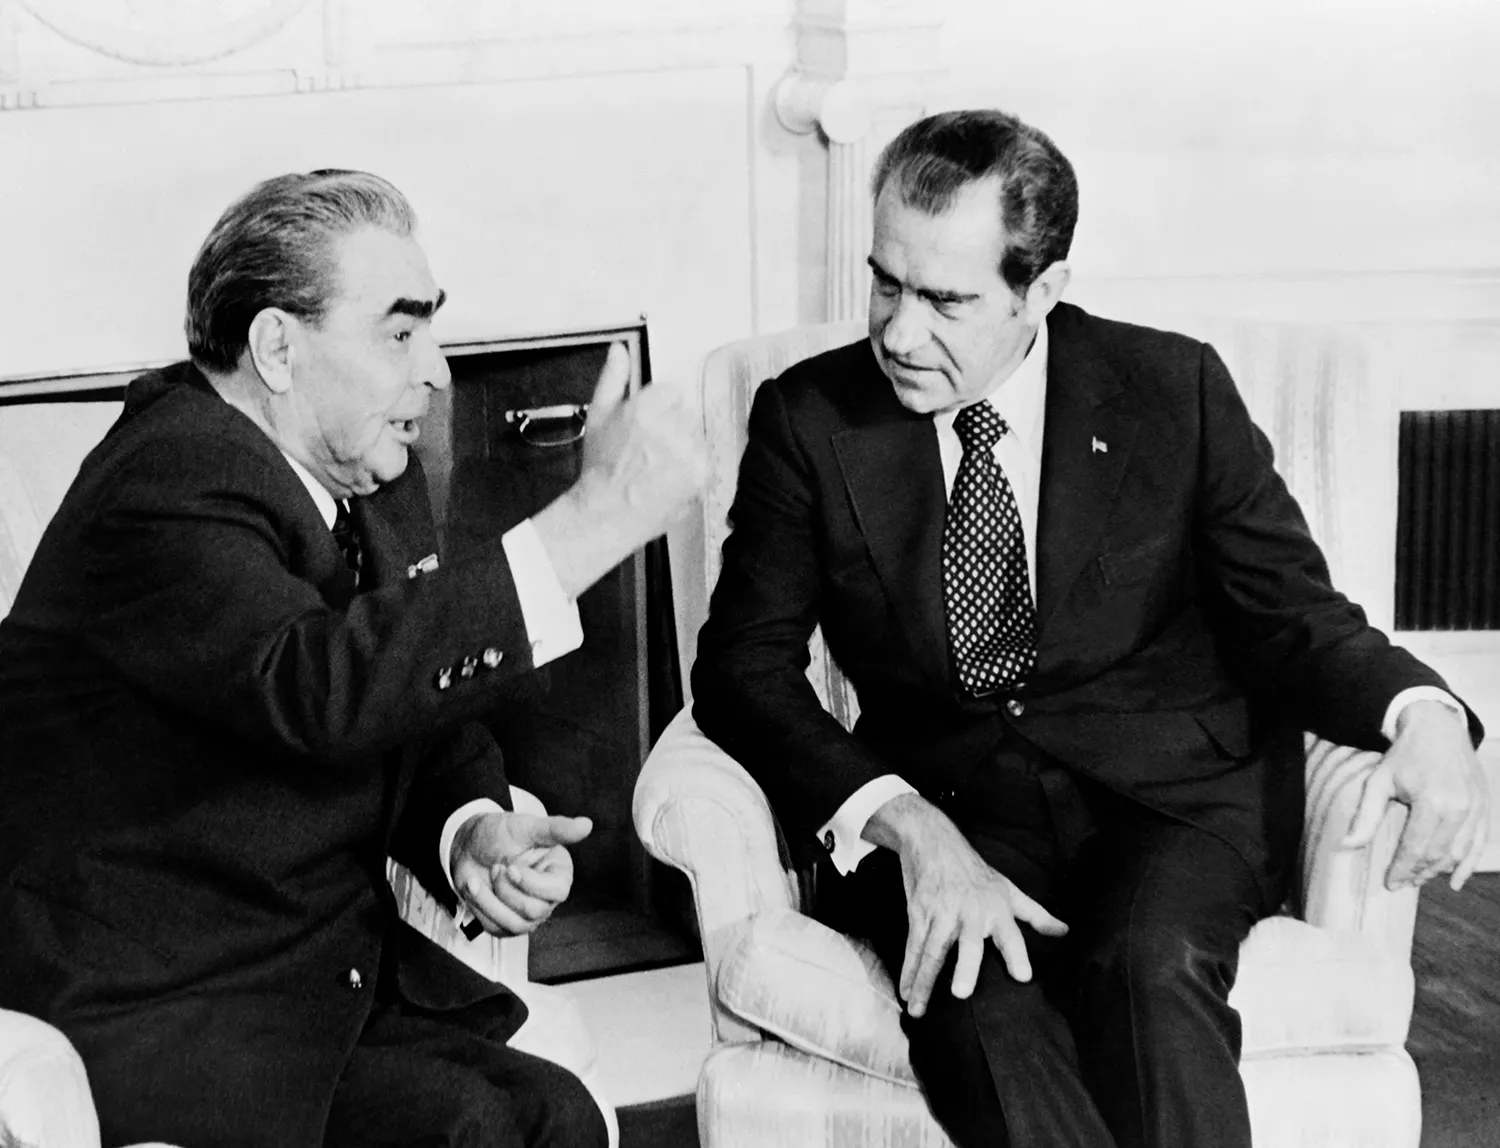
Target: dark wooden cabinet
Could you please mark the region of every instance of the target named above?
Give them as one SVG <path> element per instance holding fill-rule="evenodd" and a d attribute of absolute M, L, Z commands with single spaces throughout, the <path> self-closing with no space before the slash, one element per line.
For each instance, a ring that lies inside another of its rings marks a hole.
<path fill-rule="evenodd" d="M 495 714 L 489 723 L 504 751 L 511 780 L 540 796 L 551 812 L 588 815 L 595 822 L 591 837 L 575 849 L 574 895 L 532 939 L 532 978 L 558 980 L 692 959 L 697 951 L 687 929 L 680 926 L 678 875 L 650 860 L 635 836 L 630 816 L 634 782 L 654 736 L 682 703 L 664 541 L 630 557 L 579 599 L 584 645 L 537 673 L 524 703 Z M 646 330 L 642 324 L 565 335 L 456 344 L 445 347 L 454 382 L 432 405 L 418 447 L 429 479 L 445 563 L 459 561 L 558 497 L 577 478 L 588 429 L 587 407 L 611 342 L 622 342 L 630 353 L 633 390 L 650 379 Z"/>

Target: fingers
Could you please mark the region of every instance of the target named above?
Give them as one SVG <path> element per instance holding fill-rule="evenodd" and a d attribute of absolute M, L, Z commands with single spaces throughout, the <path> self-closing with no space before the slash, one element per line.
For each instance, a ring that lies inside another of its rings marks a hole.
<path fill-rule="evenodd" d="M 531 878 L 535 871 L 528 867 L 512 864 L 497 867 L 492 877 L 491 888 L 497 900 L 508 909 L 527 921 L 537 924 L 549 917 L 554 908 L 564 899 L 571 885 L 571 868 L 565 874 L 549 874 L 540 883 L 535 880 L 523 881 L 521 877 Z M 539 883 L 545 888 L 560 887 L 559 896 L 548 896 L 537 887 Z"/>
<path fill-rule="evenodd" d="M 502 876 L 509 885 L 528 897 L 542 900 L 554 905 L 566 899 L 571 889 L 573 870 L 571 857 L 565 848 L 557 846 L 544 850 L 529 850 L 526 854 L 496 868 L 492 882 L 498 882 Z"/>
<path fill-rule="evenodd" d="M 1358 806 L 1347 833 L 1340 844 L 1341 848 L 1349 849 L 1362 848 L 1369 845 L 1378 829 L 1387 806 L 1395 794 L 1394 780 L 1392 771 L 1383 760 L 1367 776 Z"/>
<path fill-rule="evenodd" d="M 1419 886 L 1442 872 L 1453 870 L 1465 854 L 1476 827 L 1472 826 L 1473 817 L 1452 818 L 1439 816 L 1420 853 L 1423 862 L 1416 871 L 1414 880 Z"/>
<path fill-rule="evenodd" d="M 930 918 L 927 929 L 919 930 L 914 928 L 909 931 L 906 957 L 903 963 L 901 994 L 907 1005 L 908 1014 L 915 1018 L 923 1015 L 947 957 L 958 936 L 958 922 L 954 917 L 948 916 L 940 918 Z M 982 936 L 977 936 L 975 940 L 982 941 Z"/>
<path fill-rule="evenodd" d="M 455 874 L 455 886 L 466 905 L 489 933 L 500 935 L 523 935 L 532 932 L 546 915 L 550 915 L 550 910 L 539 919 L 534 919 L 518 911 L 501 900 L 483 868 L 466 861 L 461 865 L 461 872 Z"/>
<path fill-rule="evenodd" d="M 966 999 L 971 996 L 976 985 L 983 957 L 985 937 L 968 934 L 960 935 L 957 947 L 957 956 L 951 986 L 952 996 L 961 999 Z"/>
<path fill-rule="evenodd" d="M 1067 934 L 1069 927 L 1051 914 L 1036 901 L 1012 886 L 1011 897 L 1012 913 L 1016 919 L 1025 922 L 1038 932 L 1047 936 L 1060 937 Z"/>
<path fill-rule="evenodd" d="M 608 420 L 624 399 L 630 377 L 630 359 L 624 344 L 616 342 L 611 344 L 596 384 L 589 408 L 589 420 L 597 425 Z"/>
<path fill-rule="evenodd" d="M 592 830 L 592 820 L 586 816 L 573 817 L 558 815 L 539 817 L 527 814 L 513 814 L 511 832 L 513 839 L 524 848 L 537 847 L 549 848 L 555 845 L 574 845 L 586 839 Z"/>
<path fill-rule="evenodd" d="M 1479 865 L 1484 855 L 1488 842 L 1489 818 L 1487 810 L 1482 810 L 1480 815 L 1476 820 L 1476 827 L 1471 841 L 1450 881 L 1450 887 L 1455 891 L 1460 890 Z"/>
<path fill-rule="evenodd" d="M 1016 981 L 1024 983 L 1031 980 L 1032 971 L 1024 939 L 1014 917 L 1006 915 L 997 920 L 991 934 L 991 938 L 1000 952 L 1009 973 Z"/>

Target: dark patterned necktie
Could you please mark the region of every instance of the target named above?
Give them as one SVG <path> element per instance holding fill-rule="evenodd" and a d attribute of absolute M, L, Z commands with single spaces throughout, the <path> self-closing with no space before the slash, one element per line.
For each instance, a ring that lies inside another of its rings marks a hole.
<path fill-rule="evenodd" d="M 332 528 L 332 534 L 347 566 L 353 574 L 356 588 L 359 584 L 362 565 L 362 551 L 359 538 L 343 501 L 338 500 L 336 515 Z"/>
<path fill-rule="evenodd" d="M 992 450 L 1008 431 L 1007 424 L 986 400 L 961 409 L 953 424 L 964 449 L 947 508 L 942 551 L 945 606 L 950 647 L 953 652 L 961 685 L 972 696 L 1023 685 L 1034 665 L 1036 656 L 1036 619 L 1030 591 L 1022 522 L 1012 489 Z"/>

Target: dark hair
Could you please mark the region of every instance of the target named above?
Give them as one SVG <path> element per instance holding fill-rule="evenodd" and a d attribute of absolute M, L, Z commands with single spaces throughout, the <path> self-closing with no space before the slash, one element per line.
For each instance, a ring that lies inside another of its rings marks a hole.
<path fill-rule="evenodd" d="M 261 310 L 272 306 L 315 322 L 321 319 L 337 290 L 337 261 L 331 249 L 333 239 L 371 225 L 406 237 L 415 228 L 415 215 L 402 193 L 381 177 L 362 172 L 329 169 L 284 175 L 262 182 L 224 212 L 200 247 L 189 272 L 185 329 L 190 357 L 205 368 L 228 372 L 235 368 L 246 347 L 250 323 Z"/>
<path fill-rule="evenodd" d="M 909 125 L 881 152 L 872 177 L 872 194 L 877 197 L 892 178 L 905 204 L 932 215 L 948 210 L 958 193 L 969 184 L 998 176 L 1000 219 L 1008 242 L 998 270 L 1013 291 L 1024 291 L 1050 264 L 1068 257 L 1078 212 L 1077 180 L 1071 164 L 1047 135 L 1003 111 L 982 109 L 942 112 Z"/>

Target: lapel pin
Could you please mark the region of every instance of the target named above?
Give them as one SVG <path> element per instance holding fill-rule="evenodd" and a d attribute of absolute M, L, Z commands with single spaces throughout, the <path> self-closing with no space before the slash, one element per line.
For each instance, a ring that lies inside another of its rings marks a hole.
<path fill-rule="evenodd" d="M 1095 437 L 1092 440 L 1092 452 L 1107 453 L 1108 449 L 1107 443 Z"/>
<path fill-rule="evenodd" d="M 408 566 L 406 573 L 409 580 L 417 578 L 420 574 L 429 573 L 437 569 L 439 564 L 437 554 L 433 553 Z"/>

